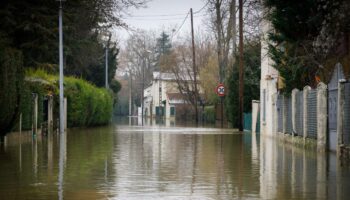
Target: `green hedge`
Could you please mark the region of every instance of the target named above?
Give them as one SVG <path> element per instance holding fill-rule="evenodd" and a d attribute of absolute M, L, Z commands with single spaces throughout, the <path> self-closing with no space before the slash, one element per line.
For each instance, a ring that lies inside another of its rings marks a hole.
<path fill-rule="evenodd" d="M 20 101 L 21 101 L 21 93 L 23 82 L 24 73 L 23 70 L 22 55 L 20 51 L 5 47 L 2 45 L 0 45 L 0 107 L 0 111 L 1 115 L 0 120 L 0 136 L 4 135 L 12 129 L 18 118 Z"/>
<path fill-rule="evenodd" d="M 65 92 L 64 94 L 67 99 L 68 104 L 67 111 L 67 117 L 68 127 L 94 126 L 107 124 L 111 120 L 113 105 L 113 98 L 111 93 L 105 89 L 97 87 L 82 79 L 71 77 L 65 77 L 64 82 Z M 25 92 L 26 101 L 31 103 L 31 93 L 35 92 L 39 94 L 39 125 L 42 121 L 42 116 L 43 102 L 46 95 L 53 94 L 55 103 L 54 108 L 54 114 L 57 118 L 59 108 L 58 100 L 59 96 L 58 89 L 58 76 L 48 74 L 41 70 L 30 70 L 26 72 L 26 80 L 27 84 Z M 31 117 L 32 109 L 31 104 L 27 104 L 22 108 L 24 113 L 23 116 L 23 125 L 31 124 Z"/>
<path fill-rule="evenodd" d="M 215 123 L 216 114 L 215 110 L 215 106 L 205 106 L 204 111 L 204 117 L 205 121 L 211 123 Z"/>

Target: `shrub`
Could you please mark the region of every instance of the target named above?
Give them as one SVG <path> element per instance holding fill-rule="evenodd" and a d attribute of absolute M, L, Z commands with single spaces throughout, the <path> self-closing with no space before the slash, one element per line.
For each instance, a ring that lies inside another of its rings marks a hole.
<path fill-rule="evenodd" d="M 204 111 L 204 115 L 205 121 L 211 123 L 215 123 L 215 117 L 216 119 L 215 113 L 216 115 L 215 110 L 215 106 L 205 106 Z"/>
<path fill-rule="evenodd" d="M 71 77 L 65 77 L 64 82 L 64 93 L 67 100 L 67 122 L 68 127 L 90 126 L 103 125 L 109 123 L 112 113 L 112 95 L 105 89 L 99 88 L 88 82 L 82 79 Z M 28 70 L 26 73 L 27 76 L 26 81 L 27 82 L 24 96 L 27 102 L 31 101 L 31 93 L 37 93 L 39 96 L 39 113 L 41 113 L 43 106 L 43 98 L 49 94 L 53 94 L 55 103 L 54 115 L 58 117 L 59 103 L 58 105 L 59 91 L 58 76 L 48 74 L 42 70 Z M 24 124 L 29 125 L 31 124 L 32 103 L 25 106 L 23 106 L 24 118 Z M 39 115 L 38 123 L 42 123 L 42 116 Z M 26 126 L 26 128 L 30 128 L 30 126 Z"/>
<path fill-rule="evenodd" d="M 22 65 L 22 56 L 21 52 L 13 49 L 4 47 L 1 44 L 0 49 L 0 110 L 1 115 L 0 122 L 0 136 L 5 134 L 10 131 L 16 122 L 18 118 L 19 110 L 19 106 L 21 98 L 21 91 L 23 83 L 23 79 L 24 75 Z"/>

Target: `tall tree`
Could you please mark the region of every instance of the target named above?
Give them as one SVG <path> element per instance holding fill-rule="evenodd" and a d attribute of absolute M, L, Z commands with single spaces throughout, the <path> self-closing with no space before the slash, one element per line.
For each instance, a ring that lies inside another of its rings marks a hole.
<path fill-rule="evenodd" d="M 162 56 L 166 56 L 166 55 L 170 54 L 170 53 L 172 46 L 170 40 L 169 35 L 167 34 L 163 31 L 160 36 L 156 41 L 156 50 L 155 54 L 156 58 L 156 63 L 155 67 L 157 67 L 153 70 L 158 71 L 162 71 L 162 67 L 160 65 L 160 61 Z"/>
<path fill-rule="evenodd" d="M 268 14 L 268 18 L 272 23 L 274 31 L 270 33 L 270 38 L 271 42 L 269 47 L 270 55 L 276 64 L 274 65 L 285 79 L 286 85 L 284 92 L 290 92 L 294 88 L 301 88 L 306 85 L 316 86 L 317 82 L 315 76 L 321 76 L 321 80 L 327 80 L 336 62 L 343 61 L 348 62 L 350 58 L 349 52 L 348 41 L 350 30 L 348 25 L 350 22 L 350 16 L 349 12 L 350 6 L 350 2 L 346 0 L 322 1 L 324 0 L 310 0 L 304 1 L 300 0 L 294 1 L 272 0 L 266 0 L 264 4 Z"/>

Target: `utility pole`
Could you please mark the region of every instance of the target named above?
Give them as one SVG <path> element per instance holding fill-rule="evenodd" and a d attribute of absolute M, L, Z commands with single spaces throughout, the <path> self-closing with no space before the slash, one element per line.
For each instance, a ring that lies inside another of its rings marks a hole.
<path fill-rule="evenodd" d="M 195 54 L 195 49 L 194 36 L 193 19 L 193 12 L 191 7 L 190 11 L 191 17 L 191 24 L 192 42 L 192 50 L 193 56 L 192 61 L 193 59 L 193 64 L 194 82 L 194 86 L 195 92 L 194 96 L 195 104 L 195 122 L 197 126 L 198 124 L 198 105 L 197 107 L 198 101 L 198 96 L 197 79 L 196 65 Z"/>
<path fill-rule="evenodd" d="M 132 73 L 130 69 L 129 71 L 129 117 L 133 116 L 132 115 Z"/>
<path fill-rule="evenodd" d="M 244 75 L 243 70 L 244 72 L 243 53 L 243 0 L 239 0 L 239 131 L 243 131 L 243 126 L 244 122 L 243 115 L 243 107 L 244 101 L 243 103 L 244 97 L 243 98 L 244 91 Z"/>
<path fill-rule="evenodd" d="M 145 58 L 143 58 L 142 74 L 142 90 L 141 105 L 141 110 L 142 112 L 141 111 L 142 126 L 144 125 L 144 74 L 145 62 Z"/>
<path fill-rule="evenodd" d="M 108 41 L 106 42 L 105 55 L 105 85 L 106 89 L 109 89 L 108 80 Z"/>
<path fill-rule="evenodd" d="M 59 123 L 60 121 L 59 127 L 60 133 L 63 134 L 64 132 L 64 92 L 63 83 L 64 79 L 63 68 L 63 40 L 62 21 L 62 0 L 60 0 L 59 3 L 60 3 L 59 6 L 59 107 L 60 111 L 59 116 L 60 116 Z"/>

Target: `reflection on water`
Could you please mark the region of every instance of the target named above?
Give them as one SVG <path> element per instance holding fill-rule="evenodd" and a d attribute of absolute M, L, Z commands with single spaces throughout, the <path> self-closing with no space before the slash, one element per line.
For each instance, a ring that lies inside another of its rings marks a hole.
<path fill-rule="evenodd" d="M 67 134 L 61 136 L 56 134 L 33 137 L 26 133 L 9 135 L 0 149 L 0 189 L 1 199 L 242 199 L 345 199 L 350 193 L 350 169 L 339 166 L 334 155 L 327 155 L 301 149 L 250 133 L 241 134 L 235 133 L 231 130 L 224 130 L 209 128 L 189 128 L 149 126 L 144 128 L 136 126 L 115 125 L 106 127 L 87 129 L 70 129 Z"/>

